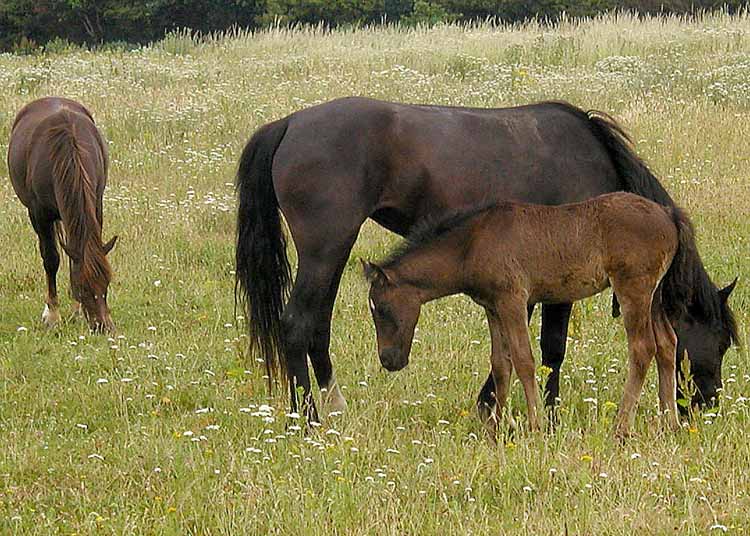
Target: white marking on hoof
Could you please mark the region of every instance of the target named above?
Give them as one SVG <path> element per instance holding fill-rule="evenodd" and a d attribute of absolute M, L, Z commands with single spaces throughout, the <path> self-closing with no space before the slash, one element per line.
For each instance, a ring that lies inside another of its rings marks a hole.
<path fill-rule="evenodd" d="M 47 328 L 53 328 L 60 320 L 60 314 L 58 308 L 50 309 L 48 304 L 45 304 L 44 310 L 42 314 L 42 321 Z"/>
<path fill-rule="evenodd" d="M 323 413 L 327 416 L 334 413 L 339 414 L 345 412 L 347 408 L 347 403 L 335 379 L 333 379 L 327 388 L 321 388 L 322 404 Z"/>

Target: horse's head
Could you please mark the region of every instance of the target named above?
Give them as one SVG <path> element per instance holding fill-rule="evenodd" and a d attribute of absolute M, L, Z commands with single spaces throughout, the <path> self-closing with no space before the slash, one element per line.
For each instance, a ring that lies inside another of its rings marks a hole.
<path fill-rule="evenodd" d="M 415 327 L 419 317 L 421 304 L 416 295 L 413 288 L 408 285 L 399 285 L 392 275 L 388 274 L 384 269 L 374 264 L 363 261 L 364 274 L 371 285 L 369 293 L 369 304 L 375 325 L 377 336 L 378 353 L 382 365 L 389 371 L 396 371 L 405 367 L 408 363 Z"/>
<path fill-rule="evenodd" d="M 736 278 L 730 285 L 718 291 L 719 307 L 719 319 L 706 319 L 692 314 L 689 310 L 675 322 L 675 331 L 678 338 L 677 358 L 678 382 L 677 398 L 685 400 L 688 396 L 683 391 L 684 381 L 681 363 L 686 351 L 690 364 L 689 371 L 696 389 L 690 401 L 690 405 L 702 407 L 714 407 L 718 401 L 718 392 L 722 385 L 722 366 L 723 356 L 737 337 L 735 320 L 727 302 L 729 297 L 737 282 Z M 682 413 L 687 412 L 687 406 L 680 405 Z"/>
<path fill-rule="evenodd" d="M 111 277 L 109 266 L 106 260 L 106 256 L 114 246 L 118 236 L 114 236 L 108 243 L 102 245 L 102 255 L 98 262 L 94 262 L 89 259 L 84 260 L 82 255 L 68 253 L 71 259 L 71 289 L 74 297 L 81 305 L 85 316 L 91 330 L 97 332 L 114 332 L 114 326 L 107 303 L 108 289 Z"/>

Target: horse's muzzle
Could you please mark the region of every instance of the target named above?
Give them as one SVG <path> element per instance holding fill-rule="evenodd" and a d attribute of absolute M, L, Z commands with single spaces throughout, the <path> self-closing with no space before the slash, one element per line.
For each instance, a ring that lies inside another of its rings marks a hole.
<path fill-rule="evenodd" d="M 401 351 L 397 348 L 387 348 L 382 351 L 379 356 L 382 366 L 392 372 L 403 369 L 408 363 L 408 359 L 403 359 Z"/>

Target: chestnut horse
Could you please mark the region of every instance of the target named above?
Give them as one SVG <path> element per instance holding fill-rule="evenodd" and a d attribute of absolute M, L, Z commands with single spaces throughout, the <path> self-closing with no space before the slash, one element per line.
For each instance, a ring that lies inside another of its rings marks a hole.
<path fill-rule="evenodd" d="M 672 325 L 688 307 L 710 308 L 710 290 L 694 269 L 699 258 L 690 221 L 679 208 L 663 206 L 634 194 L 621 192 L 602 195 L 584 202 L 553 207 L 508 202 L 459 214 L 447 220 L 419 228 L 405 246 L 393 253 L 381 266 L 365 262 L 365 273 L 371 284 L 369 302 L 376 328 L 379 359 L 390 372 L 406 367 L 421 305 L 438 298 L 463 292 L 486 309 L 492 343 L 491 372 L 495 386 L 495 409 L 479 405 L 480 416 L 493 430 L 506 402 L 512 369 L 516 371 L 525 391 L 530 429 L 538 428 L 537 408 L 539 404 L 527 322 L 527 305 L 538 303 L 570 303 L 599 293 L 611 286 L 621 305 L 629 352 L 629 371 L 616 423 L 616 435 L 627 436 L 649 364 L 656 355 L 659 381 L 659 403 L 671 426 L 678 427 L 676 396 L 676 337 Z"/>
<path fill-rule="evenodd" d="M 111 275 L 111 269 L 106 257 L 116 242 L 116 236 L 107 243 L 102 242 L 102 199 L 107 177 L 108 160 L 106 144 L 96 127 L 91 113 L 79 103 L 67 99 L 49 97 L 31 102 L 19 112 L 12 127 L 8 158 L 11 181 L 18 197 L 27 208 L 32 225 L 39 239 L 39 245 L 47 280 L 47 296 L 42 321 L 50 328 L 60 321 L 56 283 L 56 277 L 60 260 L 56 244 L 58 237 L 70 260 L 70 278 L 73 297 L 81 306 L 91 328 L 96 331 L 112 331 L 114 327 L 107 304 L 107 296 Z"/>
<path fill-rule="evenodd" d="M 328 410 L 344 410 L 345 401 L 335 379 L 329 353 L 332 311 L 342 273 L 361 226 L 368 217 L 395 233 L 406 235 L 417 221 L 497 201 L 519 201 L 551 205 L 581 201 L 603 193 L 626 190 L 670 206 L 675 204 L 656 178 L 633 151 L 628 136 L 613 119 L 599 112 L 587 112 L 565 103 L 550 102 L 512 108 L 486 109 L 398 104 L 363 98 L 346 98 L 305 109 L 259 128 L 243 150 L 237 175 L 238 206 L 236 252 L 236 297 L 244 304 L 251 347 L 264 360 L 271 383 L 280 376 L 289 380 L 293 409 L 297 410 L 297 386 L 303 391 L 307 418 L 317 419 L 308 370 L 308 355 Z M 721 384 L 721 361 L 734 336 L 725 314 L 732 285 L 721 291 L 711 285 L 711 307 L 706 313 L 690 307 L 676 324 L 679 359 L 687 348 L 697 389 L 696 401 L 712 400 Z M 557 399 L 571 304 L 543 304 L 541 342 L 543 362 L 552 369 L 546 387 L 548 405 Z M 284 215 L 298 254 L 298 267 L 293 286 L 280 212 Z M 480 402 L 492 405 L 493 381 L 490 375 L 481 391 Z M 694 268 L 708 279 L 701 263 Z"/>

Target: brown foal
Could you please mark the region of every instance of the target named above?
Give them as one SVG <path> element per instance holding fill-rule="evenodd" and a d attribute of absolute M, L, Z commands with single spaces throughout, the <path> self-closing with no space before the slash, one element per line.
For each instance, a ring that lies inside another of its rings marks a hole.
<path fill-rule="evenodd" d="M 636 195 L 622 192 L 602 195 L 584 202 L 558 206 L 502 203 L 455 215 L 438 223 L 425 224 L 381 266 L 365 262 L 365 275 L 371 283 L 369 302 L 376 328 L 379 357 L 385 369 L 394 371 L 406 367 L 421 304 L 445 296 L 463 292 L 485 308 L 492 342 L 491 373 L 495 381 L 495 411 L 480 407 L 480 416 L 494 434 L 508 394 L 511 373 L 514 368 L 525 390 L 530 428 L 537 430 L 539 399 L 535 378 L 535 367 L 528 334 L 527 305 L 538 303 L 568 303 L 592 296 L 611 286 L 619 301 L 627 335 L 629 355 L 629 370 L 615 429 L 616 436 L 628 436 L 647 370 L 654 355 L 658 366 L 660 408 L 670 427 L 678 427 L 675 373 L 676 336 L 671 323 L 687 305 L 701 298 L 693 295 L 694 264 L 699 261 L 690 221 L 680 209 L 665 207 Z"/>

